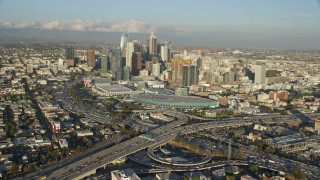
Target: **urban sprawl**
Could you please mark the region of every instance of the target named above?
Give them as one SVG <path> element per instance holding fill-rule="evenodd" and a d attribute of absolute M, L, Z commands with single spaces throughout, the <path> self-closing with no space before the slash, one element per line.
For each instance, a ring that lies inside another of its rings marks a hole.
<path fill-rule="evenodd" d="M 36 43 L 24 42 L 0 45 L 0 158 L 0 179 L 102 179 L 123 180 L 156 179 L 160 180 L 175 179 L 239 179 L 243 180 L 262 179 L 320 179 L 320 51 L 237 49 L 218 48 L 214 49 L 176 46 L 172 42 L 157 38 L 156 33 L 151 33 L 145 43 L 133 40 L 125 32 L 116 44 L 55 43 Z"/>

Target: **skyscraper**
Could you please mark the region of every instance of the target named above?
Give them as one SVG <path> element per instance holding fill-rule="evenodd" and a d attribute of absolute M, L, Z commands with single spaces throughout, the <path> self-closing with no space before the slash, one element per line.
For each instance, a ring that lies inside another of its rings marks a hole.
<path fill-rule="evenodd" d="M 234 79 L 235 75 L 234 72 L 230 71 L 231 72 L 227 72 L 223 74 L 223 83 L 228 84 L 232 84 L 230 85 L 234 84 Z"/>
<path fill-rule="evenodd" d="M 106 56 L 102 56 L 101 59 L 101 72 L 107 72 L 108 70 L 108 59 L 110 59 Z"/>
<path fill-rule="evenodd" d="M 213 72 L 219 67 L 219 60 L 213 59 L 210 63 L 210 71 Z"/>
<path fill-rule="evenodd" d="M 263 62 L 257 62 L 257 64 L 255 66 L 255 83 L 260 84 L 265 84 L 266 76 L 266 64 Z"/>
<path fill-rule="evenodd" d="M 130 79 L 130 68 L 131 67 L 125 66 L 123 70 L 123 78 L 122 79 L 126 81 L 129 81 Z"/>
<path fill-rule="evenodd" d="M 157 55 L 157 38 L 154 33 L 153 31 L 150 35 L 149 40 L 149 54 L 152 55 Z"/>
<path fill-rule="evenodd" d="M 123 33 L 121 37 L 120 46 L 121 51 L 125 48 L 127 47 L 128 38 L 128 34 L 127 33 Z"/>
<path fill-rule="evenodd" d="M 142 54 L 143 63 L 144 61 L 145 63 L 148 59 L 148 50 L 147 45 L 141 45 L 141 49 L 140 50 Z"/>
<path fill-rule="evenodd" d="M 95 66 L 95 51 L 93 50 L 88 50 L 87 53 L 87 66 L 92 67 L 94 68 Z"/>
<path fill-rule="evenodd" d="M 198 58 L 197 61 L 197 67 L 199 71 L 202 71 L 203 69 L 203 60 L 200 58 Z"/>
<path fill-rule="evenodd" d="M 175 85 L 181 85 L 182 81 L 183 71 L 183 65 L 188 65 L 192 64 L 192 61 L 190 60 L 173 59 L 172 58 L 170 66 L 166 69 L 174 71 L 173 72 L 172 76 L 172 80 Z"/>
<path fill-rule="evenodd" d="M 110 56 L 111 66 L 112 76 L 113 80 L 121 80 L 122 76 L 123 67 L 122 66 L 121 52 L 119 48 L 115 49 L 112 49 L 111 55 Z"/>
<path fill-rule="evenodd" d="M 152 72 L 152 67 L 153 61 L 146 61 L 145 64 L 145 69 L 150 72 Z"/>
<path fill-rule="evenodd" d="M 129 42 L 127 43 L 126 52 L 126 67 L 127 65 L 130 69 L 131 72 L 132 69 L 132 53 L 135 52 L 134 44 L 133 42 Z"/>
<path fill-rule="evenodd" d="M 132 75 L 137 76 L 139 75 L 139 72 L 142 68 L 142 57 L 141 52 L 134 52 L 132 55 Z"/>
<path fill-rule="evenodd" d="M 67 47 L 65 50 L 65 58 L 68 59 L 73 59 L 75 56 L 75 51 L 73 47 Z"/>
<path fill-rule="evenodd" d="M 190 86 L 198 83 L 199 77 L 199 72 L 198 74 L 199 70 L 198 72 L 197 67 L 196 65 L 183 65 L 182 83 L 183 86 Z"/>
<path fill-rule="evenodd" d="M 166 41 L 161 45 L 160 51 L 160 55 L 163 61 L 167 62 L 170 58 L 170 48 L 169 50 L 170 43 Z"/>
<path fill-rule="evenodd" d="M 160 75 L 160 65 L 162 64 L 158 63 L 154 63 L 152 66 L 152 75 L 156 77 L 159 77 Z"/>

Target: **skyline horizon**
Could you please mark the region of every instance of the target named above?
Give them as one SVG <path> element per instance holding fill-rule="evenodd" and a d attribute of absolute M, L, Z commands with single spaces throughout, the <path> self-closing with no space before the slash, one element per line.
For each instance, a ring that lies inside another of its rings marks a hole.
<path fill-rule="evenodd" d="M 229 47 L 247 48 L 288 49 L 319 49 L 320 45 L 320 25 L 319 20 L 320 16 L 319 1 L 315 0 L 299 1 L 301 0 L 286 0 L 280 1 L 274 0 L 259 2 L 252 0 L 245 0 L 240 2 L 235 0 L 224 2 L 215 0 L 209 1 L 205 0 L 184 2 L 164 0 L 160 2 L 156 1 L 144 0 L 137 2 L 133 2 L 129 0 L 107 2 L 102 0 L 87 1 L 83 0 L 75 0 L 66 1 L 58 0 L 54 1 L 46 0 L 33 0 L 27 1 L 9 0 L 0 0 L 0 29 L 4 31 L 7 30 L 23 30 L 27 31 L 32 30 L 36 32 L 55 30 L 68 31 L 76 33 L 80 32 L 107 33 L 123 32 L 132 33 L 146 33 L 154 32 L 173 39 L 177 42 L 214 47 L 218 46 Z"/>
<path fill-rule="evenodd" d="M 120 39 L 122 34 L 127 32 L 107 32 L 83 31 L 61 30 L 22 29 L 0 29 L 0 44 L 27 43 L 37 43 L 41 42 L 46 41 L 46 43 L 86 43 L 109 44 L 120 44 Z M 155 33 L 159 41 L 168 41 L 172 42 L 172 45 L 177 47 L 181 46 L 186 48 L 190 48 L 197 47 L 195 48 L 214 49 L 253 49 L 268 50 L 291 51 L 320 51 L 320 48 L 307 48 L 285 47 L 277 46 L 279 47 L 265 46 L 243 46 L 229 45 L 226 43 L 212 43 L 209 39 L 206 43 L 202 41 L 197 43 L 190 42 L 186 39 L 180 38 L 183 36 L 175 36 L 171 34 Z M 128 33 L 128 41 L 137 40 L 143 44 L 147 44 L 147 40 L 150 33 L 148 32 L 139 32 L 137 33 Z M 198 39 L 194 35 L 193 38 Z"/>

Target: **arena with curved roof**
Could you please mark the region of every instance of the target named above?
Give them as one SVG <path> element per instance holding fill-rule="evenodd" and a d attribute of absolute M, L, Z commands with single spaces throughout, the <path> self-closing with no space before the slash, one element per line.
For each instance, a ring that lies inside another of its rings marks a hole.
<path fill-rule="evenodd" d="M 199 108 L 212 107 L 216 107 L 218 106 L 218 102 L 214 100 L 199 97 L 191 96 L 175 96 L 171 95 L 151 94 L 140 94 L 132 97 L 135 101 L 142 103 L 147 104 L 164 107 L 186 108 Z"/>

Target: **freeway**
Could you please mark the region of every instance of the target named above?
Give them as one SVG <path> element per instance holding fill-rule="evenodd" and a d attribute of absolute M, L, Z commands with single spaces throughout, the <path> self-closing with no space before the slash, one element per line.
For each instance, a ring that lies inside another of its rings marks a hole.
<path fill-rule="evenodd" d="M 48 177 L 48 179 L 78 179 L 95 173 L 96 169 L 103 167 L 111 162 L 115 160 L 129 155 L 149 147 L 153 147 L 164 144 L 173 139 L 178 135 L 186 134 L 208 129 L 214 129 L 226 127 L 244 126 L 259 123 L 290 123 L 309 122 L 315 116 L 319 116 L 314 114 L 310 115 L 289 115 L 285 116 L 279 115 L 261 116 L 237 117 L 222 119 L 210 119 L 201 123 L 191 124 L 193 125 L 180 126 L 188 121 L 189 118 L 184 114 L 173 111 L 166 111 L 165 114 L 176 117 L 178 120 L 175 121 L 147 132 L 146 136 L 150 136 L 153 141 L 144 138 L 136 137 L 106 149 L 101 149 L 97 152 L 89 155 L 79 160 L 75 160 L 71 163 L 63 165 L 50 171 L 46 169 L 42 170 Z M 103 123 L 109 123 L 113 121 L 103 114 L 97 112 L 90 107 L 84 106 L 70 98 L 67 92 L 69 87 L 80 81 L 78 80 L 64 86 L 63 91 L 55 94 L 55 99 L 67 110 L 79 114 L 85 114 L 89 120 L 97 121 Z M 316 168 L 304 166 L 310 173 L 315 173 Z M 182 169 L 186 169 L 191 167 L 179 167 Z M 197 168 L 197 166 L 193 166 L 193 168 Z"/>
<path fill-rule="evenodd" d="M 178 120 L 166 125 L 153 130 L 147 134 L 151 134 L 151 136 L 155 136 L 155 141 L 152 141 L 138 137 L 136 137 L 124 142 L 103 150 L 93 155 L 68 165 L 57 170 L 48 175 L 48 179 L 76 179 L 80 177 L 84 174 L 87 174 L 91 172 L 95 174 L 95 170 L 106 165 L 115 160 L 129 155 L 144 149 L 150 146 L 159 141 L 165 141 L 173 139 L 177 135 L 174 133 L 170 133 L 172 132 L 167 129 L 171 129 L 179 126 L 184 123 L 188 120 L 186 116 L 172 112 L 168 112 L 167 115 L 171 115 L 176 116 Z"/>
<path fill-rule="evenodd" d="M 69 96 L 68 91 L 69 88 L 77 83 L 81 82 L 81 79 L 79 79 L 77 80 L 65 85 L 62 90 L 63 91 L 56 92 L 54 97 L 55 99 L 60 105 L 62 107 L 66 110 L 75 114 L 81 115 L 85 115 L 87 121 L 95 121 L 99 122 L 103 124 L 107 124 L 111 122 L 110 118 L 106 115 L 102 113 L 98 112 L 94 109 L 92 107 L 86 106 L 74 100 L 73 99 L 73 98 Z"/>
<path fill-rule="evenodd" d="M 186 122 L 188 118 L 183 114 L 175 112 L 168 112 L 166 113 L 177 117 L 178 120 L 166 125 L 153 130 L 149 133 L 153 137 L 154 141 L 149 140 L 137 137 L 134 138 L 97 153 L 87 158 L 78 161 L 74 163 L 55 171 L 48 176 L 49 179 L 76 179 L 84 176 L 81 175 L 88 175 L 91 173 L 95 173 L 95 170 L 119 158 L 124 157 L 149 147 L 155 145 L 163 144 L 173 139 L 178 135 L 195 132 L 207 129 L 221 128 L 226 127 L 244 126 L 249 125 L 260 122 L 260 120 L 252 120 L 237 118 L 239 119 L 226 120 L 222 120 L 212 121 L 184 126 L 180 126 Z M 283 122 L 291 123 L 295 120 L 287 120 Z"/>

